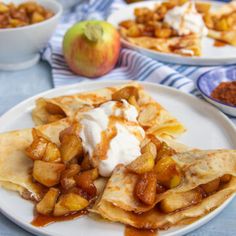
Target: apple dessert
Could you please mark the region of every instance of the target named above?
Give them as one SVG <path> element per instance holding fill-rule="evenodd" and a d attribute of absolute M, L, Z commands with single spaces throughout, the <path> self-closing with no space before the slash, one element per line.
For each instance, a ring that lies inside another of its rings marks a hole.
<path fill-rule="evenodd" d="M 23 198 L 33 201 L 36 216 L 32 222 L 33 226 L 43 226 L 56 221 L 71 220 L 84 215 L 91 216 L 95 214 L 111 222 L 118 222 L 130 227 L 134 227 L 136 231 L 149 230 L 153 232 L 199 219 L 215 209 L 236 192 L 236 150 L 202 150 L 190 148 L 176 141 L 177 137 L 186 131 L 181 122 L 150 96 L 139 84 L 132 83 L 112 87 L 53 98 L 41 98 L 37 100 L 33 115 L 34 120 L 38 125 L 34 128 L 26 129 L 4 133 L 0 135 L 0 185 L 7 189 L 18 191 Z M 131 230 L 127 227 L 126 232 Z"/>

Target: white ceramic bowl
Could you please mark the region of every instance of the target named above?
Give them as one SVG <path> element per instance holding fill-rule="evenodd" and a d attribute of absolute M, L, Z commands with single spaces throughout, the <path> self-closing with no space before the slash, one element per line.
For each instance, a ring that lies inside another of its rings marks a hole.
<path fill-rule="evenodd" d="M 199 90 L 205 99 L 225 113 L 231 116 L 236 117 L 236 106 L 229 105 L 215 99 L 211 97 L 211 94 L 214 89 L 222 82 L 227 82 L 236 81 L 236 70 L 235 66 L 228 66 L 230 67 L 225 67 L 210 71 L 206 73 L 199 77 L 196 83 L 196 85 Z"/>
<path fill-rule="evenodd" d="M 54 0 L 36 0 L 36 2 L 53 12 L 54 16 L 42 22 L 34 24 L 27 26 L 16 28 L 12 28 L 0 29 L 0 70 L 15 70 L 24 69 L 30 67 L 36 63 L 39 59 L 39 51 L 44 47 L 45 47 L 57 25 L 60 17 L 62 13 L 62 8 L 61 4 Z M 8 3 L 12 2 L 17 5 L 20 3 L 28 1 L 26 0 L 3 0 L 4 3 Z"/>

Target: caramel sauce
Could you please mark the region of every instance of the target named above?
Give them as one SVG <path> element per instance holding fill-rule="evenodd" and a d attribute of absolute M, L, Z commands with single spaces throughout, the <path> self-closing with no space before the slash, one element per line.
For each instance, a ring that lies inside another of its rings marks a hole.
<path fill-rule="evenodd" d="M 56 216 L 47 216 L 39 214 L 36 215 L 36 216 L 31 223 L 33 226 L 40 227 L 46 226 L 52 223 L 64 221 L 72 220 L 80 217 L 89 213 L 88 212 L 87 210 L 83 210 L 79 212 L 77 212 L 73 214 L 62 216 L 54 217 Z"/>
<path fill-rule="evenodd" d="M 181 15 L 180 28 L 181 29 L 183 29 L 185 26 L 185 15 L 191 12 L 191 8 L 193 3 L 190 3 L 188 7 L 184 13 L 185 14 Z"/>
<path fill-rule="evenodd" d="M 106 155 L 109 148 L 110 142 L 117 134 L 117 131 L 115 127 L 112 127 L 109 125 L 107 130 L 102 131 L 101 136 L 101 142 L 97 145 L 95 153 L 95 160 L 104 160 L 106 159 Z"/>
<path fill-rule="evenodd" d="M 95 160 L 95 164 L 96 163 L 100 160 L 104 160 L 108 157 L 106 157 L 109 146 L 111 141 L 117 134 L 117 130 L 115 126 L 116 123 L 120 123 L 125 125 L 128 126 L 137 126 L 137 123 L 132 121 L 129 121 L 122 117 L 110 116 L 109 118 L 109 122 L 108 127 L 106 130 L 102 131 L 101 136 L 101 142 L 97 145 L 95 150 L 93 159 Z M 133 134 L 140 140 L 142 139 L 142 134 L 141 136 L 140 132 L 133 130 Z M 117 102 L 114 109 L 119 108 L 121 108 L 125 105 L 121 102 Z M 121 115 L 124 116 L 124 115 L 125 114 Z"/>
<path fill-rule="evenodd" d="M 140 132 L 139 131 L 139 130 L 132 129 L 132 125 L 133 127 L 137 127 L 137 122 L 131 121 L 126 120 L 125 118 L 121 117 L 110 116 L 110 120 L 111 124 L 119 123 L 125 126 L 130 127 L 130 129 L 129 129 L 133 134 L 134 135 L 135 135 L 137 139 L 142 140 L 143 138 Z"/>
<path fill-rule="evenodd" d="M 113 108 L 113 113 L 116 109 L 117 108 L 123 108 L 124 106 L 123 102 L 119 101 L 116 101 L 116 102 Z"/>
<path fill-rule="evenodd" d="M 219 40 L 215 40 L 214 42 L 214 46 L 217 47 L 222 47 L 228 44 Z"/>
<path fill-rule="evenodd" d="M 129 121 L 122 117 L 110 116 L 110 122 L 113 126 L 115 123 L 119 123 L 127 126 L 137 126 L 137 122 L 131 121 Z"/>
<path fill-rule="evenodd" d="M 125 236 L 155 236 L 157 235 L 157 231 L 155 230 L 139 229 L 129 226 L 126 226 L 125 229 Z"/>

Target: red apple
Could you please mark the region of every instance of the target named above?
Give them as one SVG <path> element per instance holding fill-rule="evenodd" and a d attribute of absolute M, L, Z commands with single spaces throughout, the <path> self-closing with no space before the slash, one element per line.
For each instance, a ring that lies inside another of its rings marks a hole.
<path fill-rule="evenodd" d="M 68 65 L 73 72 L 80 75 L 92 78 L 101 76 L 109 72 L 115 65 L 118 59 L 119 54 L 120 50 L 120 37 L 118 32 L 112 25 L 107 22 L 103 21 L 97 21 L 93 20 L 91 21 L 84 21 L 76 24 L 69 29 L 66 33 L 64 37 L 63 44 L 63 51 L 65 59 Z"/>

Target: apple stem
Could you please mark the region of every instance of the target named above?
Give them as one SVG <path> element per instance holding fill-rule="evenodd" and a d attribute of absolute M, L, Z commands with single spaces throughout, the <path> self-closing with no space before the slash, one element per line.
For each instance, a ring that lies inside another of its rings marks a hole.
<path fill-rule="evenodd" d="M 84 33 L 84 34 L 87 39 L 92 42 L 97 42 L 102 38 L 103 32 L 103 28 L 98 24 L 93 24 L 89 23 L 85 26 Z"/>

